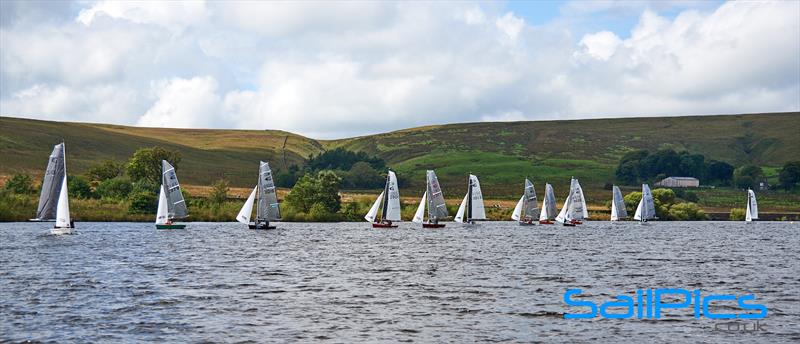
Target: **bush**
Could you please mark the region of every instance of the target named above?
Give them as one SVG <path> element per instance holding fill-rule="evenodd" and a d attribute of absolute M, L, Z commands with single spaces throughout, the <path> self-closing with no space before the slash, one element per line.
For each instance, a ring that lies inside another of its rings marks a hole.
<path fill-rule="evenodd" d="M 14 194 L 18 194 L 21 195 L 26 194 L 30 194 L 34 193 L 32 178 L 27 174 L 22 173 L 18 173 L 13 175 L 10 179 L 5 182 L 3 189 Z"/>
<path fill-rule="evenodd" d="M 146 192 L 136 192 L 132 194 L 131 193 L 130 198 L 129 213 L 148 214 L 153 214 L 157 212 L 157 207 L 158 197 L 152 193 Z"/>
<path fill-rule="evenodd" d="M 321 204 L 330 213 L 334 213 L 338 212 L 341 206 L 341 199 L 339 193 L 339 177 L 331 171 L 320 171 L 315 178 L 308 174 L 304 175 L 294 186 L 286 198 L 286 203 L 291 206 L 299 212 L 310 213 L 311 208 L 316 204 Z"/>
<path fill-rule="evenodd" d="M 311 208 L 309 212 L 308 211 L 308 216 L 309 220 L 316 222 L 327 222 L 336 221 L 340 218 L 336 214 L 329 211 L 325 204 L 319 203 L 315 203 Z"/>
<path fill-rule="evenodd" d="M 133 189 L 133 185 L 128 179 L 117 177 L 116 178 L 108 179 L 101 182 L 96 189 L 96 193 L 100 198 L 116 199 L 120 200 L 125 199 L 129 196 Z"/>
<path fill-rule="evenodd" d="M 85 178 L 78 176 L 68 176 L 67 180 L 68 186 L 68 193 L 70 197 L 81 199 L 87 199 L 94 198 L 94 194 L 88 182 Z"/>
<path fill-rule="evenodd" d="M 217 207 L 224 203 L 227 200 L 229 188 L 229 184 L 227 180 L 223 179 L 219 179 L 213 186 L 208 198 L 211 204 Z"/>
<path fill-rule="evenodd" d="M 181 159 L 179 151 L 170 151 L 160 147 L 150 148 L 140 149 L 136 151 L 129 161 L 127 167 L 128 174 L 133 181 L 147 180 L 151 183 L 160 184 L 162 176 L 162 160 L 168 161 L 177 170 Z"/>
<path fill-rule="evenodd" d="M 743 208 L 731 208 L 729 219 L 732 221 L 741 221 L 745 220 L 746 216 L 746 210 Z"/>
<path fill-rule="evenodd" d="M 669 205 L 669 209 L 667 219 L 672 220 L 687 221 L 704 220 L 708 220 L 707 216 L 701 208 L 694 203 L 678 203 L 670 206 Z"/>
<path fill-rule="evenodd" d="M 741 189 L 752 188 L 757 188 L 759 181 L 764 177 L 763 171 L 760 167 L 753 165 L 744 165 L 734 170 L 733 180 L 735 186 Z"/>

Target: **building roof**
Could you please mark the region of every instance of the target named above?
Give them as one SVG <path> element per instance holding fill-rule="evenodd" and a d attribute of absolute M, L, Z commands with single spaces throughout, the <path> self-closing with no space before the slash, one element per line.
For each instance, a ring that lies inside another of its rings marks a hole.
<path fill-rule="evenodd" d="M 698 180 L 697 178 L 691 177 L 675 177 L 671 176 L 664 179 L 668 179 L 685 180 Z"/>

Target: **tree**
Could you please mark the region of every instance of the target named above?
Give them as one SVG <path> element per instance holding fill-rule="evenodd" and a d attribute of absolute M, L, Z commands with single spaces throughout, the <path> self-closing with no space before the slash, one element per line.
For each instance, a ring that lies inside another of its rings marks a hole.
<path fill-rule="evenodd" d="M 666 218 L 670 220 L 685 221 L 693 221 L 706 220 L 709 218 L 701 208 L 694 203 L 678 203 L 670 206 Z"/>
<path fill-rule="evenodd" d="M 104 161 L 94 165 L 88 170 L 87 175 L 91 181 L 96 181 L 100 182 L 121 176 L 125 173 L 125 163 L 118 163 L 112 160 L 104 160 Z"/>
<path fill-rule="evenodd" d="M 746 216 L 746 210 L 743 208 L 732 208 L 730 212 L 729 219 L 732 221 L 740 221 L 745 220 Z"/>
<path fill-rule="evenodd" d="M 719 185 L 729 185 L 732 180 L 733 176 L 734 167 L 728 163 L 717 161 L 711 160 L 706 168 L 706 177 L 708 183 L 716 183 Z"/>
<path fill-rule="evenodd" d="M 4 183 L 3 189 L 8 191 L 14 194 L 29 194 L 34 193 L 32 178 L 28 174 L 20 173 L 16 173 Z"/>
<path fill-rule="evenodd" d="M 177 169 L 181 159 L 179 151 L 170 151 L 160 147 L 151 147 L 137 150 L 128 162 L 127 168 L 128 174 L 133 181 L 137 182 L 142 180 L 146 180 L 157 185 L 161 185 L 161 179 L 162 173 L 161 169 L 162 165 L 162 160 L 166 160 Z"/>
<path fill-rule="evenodd" d="M 68 189 L 68 193 L 70 197 L 82 199 L 87 199 L 95 197 L 91 187 L 86 179 L 80 176 L 71 175 L 67 177 Z"/>
<path fill-rule="evenodd" d="M 96 194 L 102 198 L 117 199 L 125 199 L 132 192 L 133 186 L 130 180 L 120 177 L 115 177 L 115 178 L 104 180 L 96 187 Z"/>
<path fill-rule="evenodd" d="M 377 187 L 383 185 L 384 177 L 367 162 L 360 161 L 353 164 L 349 172 L 344 173 L 344 178 L 341 180 L 344 187 L 349 188 L 364 189 Z"/>
<path fill-rule="evenodd" d="M 155 213 L 157 209 L 156 210 L 158 200 L 157 196 L 152 193 L 148 192 L 135 192 L 130 195 L 129 213 L 138 213 L 142 214 Z"/>
<path fill-rule="evenodd" d="M 357 162 L 362 161 L 369 163 L 375 170 L 383 170 L 385 167 L 385 163 L 382 159 L 373 156 L 369 156 L 364 152 L 352 152 L 340 147 L 323 153 L 317 156 L 311 156 L 307 164 L 310 169 L 316 171 L 328 169 L 331 170 L 350 170 L 353 165 Z"/>
<path fill-rule="evenodd" d="M 734 170 L 734 182 L 735 186 L 742 189 L 751 188 L 756 188 L 759 182 L 763 177 L 763 171 L 760 167 L 753 165 L 744 165 Z"/>
<path fill-rule="evenodd" d="M 639 181 L 639 161 L 627 161 L 625 162 L 621 162 L 617 169 L 615 173 L 616 180 L 620 183 L 624 185 L 636 185 Z"/>
<path fill-rule="evenodd" d="M 315 178 L 308 173 L 299 179 L 286 198 L 287 204 L 297 210 L 308 213 L 315 204 L 319 204 L 330 213 L 338 212 L 341 206 L 341 199 L 339 193 L 338 195 L 340 178 L 332 171 L 320 171 Z"/>
<path fill-rule="evenodd" d="M 791 162 L 786 162 L 782 168 L 781 172 L 779 174 L 779 182 L 782 187 L 787 191 L 792 190 L 797 183 L 800 182 L 800 161 L 795 161 Z"/>
<path fill-rule="evenodd" d="M 218 206 L 223 204 L 227 200 L 229 188 L 229 182 L 225 179 L 219 179 L 213 186 L 210 194 L 209 195 L 209 200 L 213 205 Z"/>

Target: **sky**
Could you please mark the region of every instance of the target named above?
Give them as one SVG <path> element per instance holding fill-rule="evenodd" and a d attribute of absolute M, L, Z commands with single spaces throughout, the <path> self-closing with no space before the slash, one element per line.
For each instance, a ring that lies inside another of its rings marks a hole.
<path fill-rule="evenodd" d="M 349 2 L 121 1 L 1 1 L 0 6 L 0 116 L 160 127 L 252 129 L 281 129 L 320 139 L 349 137 L 425 125 L 463 122 L 537 120 L 800 111 L 800 1 L 637 1 Z"/>

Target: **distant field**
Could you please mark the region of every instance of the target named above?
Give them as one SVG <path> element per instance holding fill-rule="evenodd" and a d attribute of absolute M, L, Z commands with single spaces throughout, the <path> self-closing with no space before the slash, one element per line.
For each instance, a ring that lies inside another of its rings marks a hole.
<path fill-rule="evenodd" d="M 459 199 L 465 191 L 467 173 L 479 175 L 486 198 L 508 200 L 518 197 L 525 177 L 533 179 L 540 194 L 545 181 L 554 184 L 557 199 L 564 199 L 571 175 L 579 179 L 590 203 L 605 204 L 611 192 L 603 189 L 604 183 L 613 181 L 613 173 L 620 155 L 634 149 L 656 149 L 666 147 L 703 154 L 709 159 L 723 160 L 733 164 L 753 163 L 763 166 L 770 182 L 776 182 L 780 166 L 786 161 L 800 160 L 800 112 L 789 113 L 558 121 L 465 123 L 422 127 L 340 140 L 317 140 L 282 131 L 171 129 L 144 128 L 96 124 L 54 122 L 4 117 L 0 118 L 0 178 L 21 170 L 40 177 L 52 146 L 64 139 L 67 143 L 67 165 L 71 173 L 83 173 L 95 162 L 103 159 L 126 160 L 136 149 L 158 145 L 181 152 L 183 159 L 179 166 L 179 175 L 184 184 L 202 187 L 224 176 L 236 187 L 251 187 L 259 159 L 268 161 L 277 172 L 292 164 L 302 165 L 306 157 L 338 146 L 380 156 L 410 184 L 402 190 L 404 196 L 419 197 L 424 189 L 424 170 L 436 169 L 447 198 Z M 722 200 L 734 198 L 735 191 L 716 190 L 703 193 L 714 206 L 729 206 Z M 797 205 L 796 199 L 776 195 L 775 207 L 788 208 Z"/>

